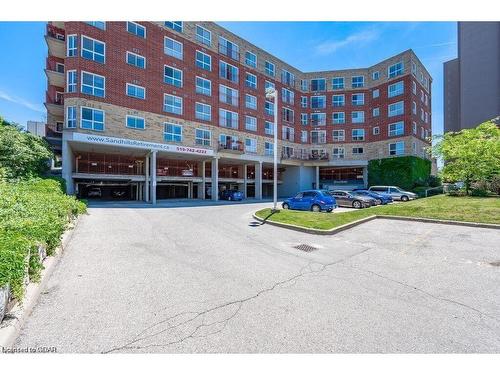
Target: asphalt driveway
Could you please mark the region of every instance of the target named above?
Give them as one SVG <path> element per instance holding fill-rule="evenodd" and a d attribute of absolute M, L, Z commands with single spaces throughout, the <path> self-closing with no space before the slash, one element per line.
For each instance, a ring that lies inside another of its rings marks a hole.
<path fill-rule="evenodd" d="M 138 205 L 94 206 L 81 219 L 72 239 L 15 346 L 56 346 L 59 352 L 294 352 L 412 352 L 500 352 L 500 268 L 489 264 L 500 259 L 500 231 L 453 226 L 384 220 L 372 221 L 334 236 L 313 236 L 267 225 L 253 226 L 251 213 L 260 208 L 269 207 L 271 203 L 251 203 L 247 204 L 167 208 L 148 208 Z M 293 247 L 302 243 L 316 249 L 307 253 Z"/>

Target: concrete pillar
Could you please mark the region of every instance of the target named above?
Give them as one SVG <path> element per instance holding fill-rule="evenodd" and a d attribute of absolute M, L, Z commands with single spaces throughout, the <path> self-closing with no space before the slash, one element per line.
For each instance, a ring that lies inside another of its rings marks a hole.
<path fill-rule="evenodd" d="M 259 162 L 255 164 L 255 199 L 262 200 L 262 162 Z"/>
<path fill-rule="evenodd" d="M 368 187 L 368 171 L 367 167 L 363 167 L 363 177 L 364 187 Z"/>
<path fill-rule="evenodd" d="M 146 202 L 149 202 L 150 192 L 150 181 L 149 177 L 150 167 L 149 168 L 150 162 L 149 164 L 150 158 L 150 154 L 148 153 L 145 158 L 145 174 L 144 193 L 145 193 L 144 196 Z"/>
<path fill-rule="evenodd" d="M 316 189 L 317 189 L 321 188 L 319 186 L 319 179 L 320 181 L 319 177 L 320 173 L 319 175 L 319 166 L 316 166 L 315 169 L 315 181 Z"/>
<path fill-rule="evenodd" d="M 69 144 L 66 140 L 63 140 L 62 145 L 62 177 L 66 182 L 66 194 L 75 194 L 74 184 L 72 176 L 73 171 L 74 157 L 73 153 Z"/>
<path fill-rule="evenodd" d="M 214 157 L 211 162 L 211 168 L 212 182 L 211 180 L 212 188 L 212 200 L 216 201 L 219 199 L 218 196 L 219 189 L 218 188 L 218 158 Z"/>
<path fill-rule="evenodd" d="M 202 181 L 200 185 L 199 183 L 198 194 L 198 198 L 201 199 L 206 199 L 206 194 L 205 196 L 206 190 L 206 177 L 205 173 L 206 161 L 201 161 L 203 162 L 199 163 L 199 167 L 201 170 L 201 175 Z"/>
<path fill-rule="evenodd" d="M 157 151 L 152 151 L 151 154 L 151 201 L 153 205 L 156 205 L 156 188 L 157 184 L 156 175 L 156 169 L 157 171 L 156 163 Z"/>
<path fill-rule="evenodd" d="M 243 181 L 244 179 L 243 187 L 243 191 L 244 197 L 246 200 L 247 196 L 247 189 L 248 183 L 247 174 L 248 166 L 249 165 L 245 164 L 243 166 Z"/>

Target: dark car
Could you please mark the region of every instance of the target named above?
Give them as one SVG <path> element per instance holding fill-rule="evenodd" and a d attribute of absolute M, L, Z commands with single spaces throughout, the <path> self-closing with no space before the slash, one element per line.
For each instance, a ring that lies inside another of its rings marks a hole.
<path fill-rule="evenodd" d="M 237 190 L 225 190 L 220 193 L 220 199 L 224 200 L 235 201 L 240 201 L 244 199 L 244 197 L 243 193 Z"/>
<path fill-rule="evenodd" d="M 373 191 L 371 191 L 364 189 L 354 189 L 352 192 L 353 194 L 358 195 L 364 196 L 372 198 L 376 200 L 377 204 L 381 204 L 383 205 L 394 202 L 393 201 L 393 199 L 391 195 L 382 193 L 378 193 Z"/>
<path fill-rule="evenodd" d="M 337 190 L 329 191 L 329 192 L 336 200 L 338 205 L 346 207 L 358 208 L 357 209 L 370 207 L 376 203 L 374 199 L 371 198 L 353 194 L 348 191 Z"/>
<path fill-rule="evenodd" d="M 102 195 L 101 188 L 95 187 L 88 189 L 87 198 L 96 197 L 102 197 Z"/>
<path fill-rule="evenodd" d="M 310 211 L 316 212 L 325 211 L 330 212 L 337 207 L 336 199 L 330 195 L 327 190 L 308 190 L 300 192 L 295 196 L 291 198 L 286 199 L 282 204 L 283 209 L 305 210 Z"/>

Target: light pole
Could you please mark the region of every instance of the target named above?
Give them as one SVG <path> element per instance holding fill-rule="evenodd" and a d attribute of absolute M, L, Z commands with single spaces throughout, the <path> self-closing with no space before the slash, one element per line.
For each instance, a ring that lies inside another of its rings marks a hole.
<path fill-rule="evenodd" d="M 278 136 L 277 138 L 278 128 L 277 124 L 278 120 L 278 92 L 275 88 L 271 88 L 266 89 L 266 99 L 274 99 L 274 131 L 273 154 L 273 199 L 273 208 L 272 212 L 277 212 L 277 171 L 278 155 L 277 157 L 278 149 Z"/>

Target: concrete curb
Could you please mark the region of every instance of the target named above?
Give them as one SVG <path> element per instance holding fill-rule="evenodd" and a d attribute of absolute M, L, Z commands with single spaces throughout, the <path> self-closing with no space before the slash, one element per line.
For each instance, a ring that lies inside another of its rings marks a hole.
<path fill-rule="evenodd" d="M 271 225 L 302 232 L 310 234 L 323 235 L 332 235 L 375 219 L 385 219 L 406 221 L 410 221 L 430 223 L 452 225 L 456 225 L 480 228 L 495 229 L 500 230 L 500 225 L 483 223 L 465 222 L 449 220 L 400 216 L 382 215 L 374 215 L 328 230 L 316 229 L 308 228 L 296 225 L 276 222 L 272 220 L 265 220 L 258 217 L 254 214 L 252 214 L 254 219 L 262 223 L 267 223 Z"/>
<path fill-rule="evenodd" d="M 32 312 L 34 307 L 37 302 L 40 295 L 45 288 L 52 273 L 59 262 L 68 244 L 71 240 L 80 219 L 81 214 L 71 223 L 69 228 L 63 233 L 60 246 L 55 251 L 54 255 L 46 258 L 43 262 L 44 268 L 41 273 L 40 283 L 31 283 L 27 286 L 25 295 L 21 303 L 17 302 L 8 314 L 9 318 L 8 322 L 3 321 L 0 327 L 0 347 L 10 348 L 17 338 L 24 324 Z"/>

